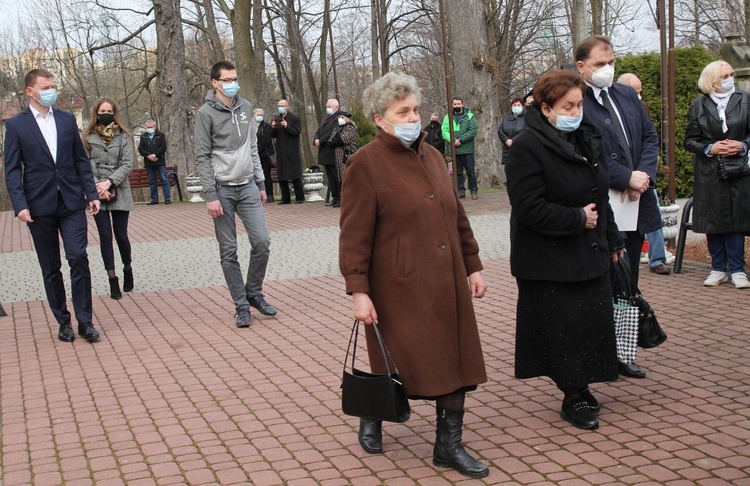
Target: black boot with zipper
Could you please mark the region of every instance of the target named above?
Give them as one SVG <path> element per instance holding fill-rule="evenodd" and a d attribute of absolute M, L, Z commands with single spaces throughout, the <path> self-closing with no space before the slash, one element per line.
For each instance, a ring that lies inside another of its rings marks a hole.
<path fill-rule="evenodd" d="M 453 468 L 463 475 L 472 478 L 485 478 L 489 473 L 488 467 L 468 454 L 461 443 L 464 411 L 452 411 L 437 406 L 437 429 L 433 455 L 433 462 L 436 466 Z"/>

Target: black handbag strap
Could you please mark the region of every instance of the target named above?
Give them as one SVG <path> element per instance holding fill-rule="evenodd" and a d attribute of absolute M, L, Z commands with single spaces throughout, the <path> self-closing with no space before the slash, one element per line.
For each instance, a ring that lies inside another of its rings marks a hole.
<path fill-rule="evenodd" d="M 398 370 L 389 350 L 386 345 L 378 328 L 377 322 L 373 321 L 372 325 L 379 344 L 388 375 L 398 374 Z M 352 329 L 344 365 L 344 371 L 346 371 L 347 364 L 349 360 L 349 355 L 351 350 L 351 368 L 354 369 L 358 337 L 359 332 L 358 332 L 360 321 L 355 319 Z M 391 363 L 393 367 L 393 374 L 391 371 Z M 354 345 L 352 348 L 352 341 Z"/>

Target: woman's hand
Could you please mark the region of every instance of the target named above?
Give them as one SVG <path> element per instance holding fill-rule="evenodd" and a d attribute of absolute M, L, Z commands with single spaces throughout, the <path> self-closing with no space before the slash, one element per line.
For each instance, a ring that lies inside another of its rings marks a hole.
<path fill-rule="evenodd" d="M 373 321 L 377 321 L 377 314 L 373 304 L 368 294 L 364 292 L 354 292 L 353 295 L 354 318 L 367 324 L 372 324 Z"/>
<path fill-rule="evenodd" d="M 106 179 L 96 183 L 96 188 L 97 192 L 101 194 L 103 192 L 108 191 L 111 186 L 112 186 L 112 182 L 110 180 Z"/>
<path fill-rule="evenodd" d="M 610 258 L 613 263 L 617 263 L 619 259 L 623 257 L 624 255 L 624 249 L 623 249 L 616 252 L 611 252 L 610 254 Z"/>
<path fill-rule="evenodd" d="M 512 143 L 512 139 L 508 139 L 505 143 L 507 147 L 511 147 Z"/>
<path fill-rule="evenodd" d="M 709 154 L 717 156 L 732 156 L 744 152 L 745 148 L 740 141 L 732 140 L 721 140 L 714 143 L 709 151 Z"/>
<path fill-rule="evenodd" d="M 585 227 L 587 229 L 593 229 L 597 226 L 598 214 L 596 210 L 596 203 L 591 203 L 583 208 L 587 217 Z"/>
<path fill-rule="evenodd" d="M 480 270 L 469 275 L 469 283 L 473 298 L 482 298 L 485 294 L 488 287 Z"/>

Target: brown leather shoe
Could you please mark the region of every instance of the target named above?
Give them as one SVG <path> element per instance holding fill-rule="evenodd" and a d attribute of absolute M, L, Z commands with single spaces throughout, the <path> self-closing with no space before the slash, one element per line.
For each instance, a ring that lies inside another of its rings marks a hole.
<path fill-rule="evenodd" d="M 671 269 L 669 268 L 664 264 L 660 264 L 655 267 L 650 267 L 650 272 L 656 273 L 660 275 L 668 275 L 671 273 Z"/>

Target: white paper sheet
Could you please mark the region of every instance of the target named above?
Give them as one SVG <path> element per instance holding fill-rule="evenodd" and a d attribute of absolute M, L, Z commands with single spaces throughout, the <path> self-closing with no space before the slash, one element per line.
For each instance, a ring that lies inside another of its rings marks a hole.
<path fill-rule="evenodd" d="M 625 196 L 624 202 L 621 202 L 622 191 L 611 189 L 609 191 L 609 201 L 614 213 L 615 221 L 620 231 L 635 231 L 637 227 L 640 200 L 635 201 L 631 201 L 629 197 Z"/>

